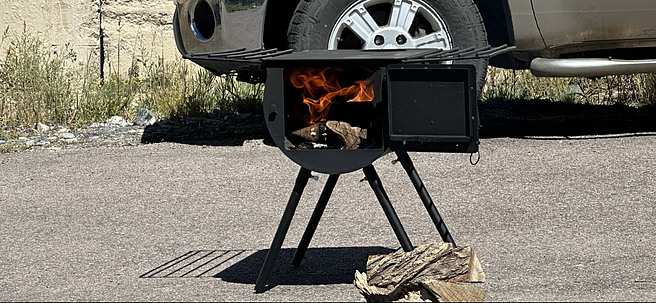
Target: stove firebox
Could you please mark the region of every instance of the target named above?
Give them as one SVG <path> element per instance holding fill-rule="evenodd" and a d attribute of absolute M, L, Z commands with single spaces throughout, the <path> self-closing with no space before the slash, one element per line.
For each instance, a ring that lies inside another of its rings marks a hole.
<path fill-rule="evenodd" d="M 380 73 L 366 68 L 350 67 L 286 68 L 284 72 L 285 86 L 285 110 L 291 114 L 285 116 L 285 137 L 290 145 L 284 147 L 291 150 L 322 149 L 354 150 L 365 149 L 381 149 L 383 144 L 382 124 L 376 111 L 381 99 L 379 93 L 374 93 L 380 90 Z"/>
<path fill-rule="evenodd" d="M 347 173 L 364 168 L 386 153 L 392 151 L 415 151 L 472 153 L 478 151 L 478 117 L 476 107 L 476 93 L 473 67 L 465 65 L 411 64 L 390 64 L 391 59 L 367 60 L 345 56 L 331 59 L 323 56 L 318 59 L 307 58 L 305 53 L 295 53 L 264 61 L 268 66 L 264 106 L 267 125 L 275 143 L 290 159 L 309 170 L 329 174 Z"/>

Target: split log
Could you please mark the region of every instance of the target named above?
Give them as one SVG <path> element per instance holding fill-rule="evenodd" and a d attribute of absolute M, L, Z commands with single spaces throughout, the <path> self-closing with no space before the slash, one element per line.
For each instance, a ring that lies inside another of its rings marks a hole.
<path fill-rule="evenodd" d="M 452 282 L 485 282 L 485 277 L 480 264 L 474 252 L 471 247 L 459 247 L 454 249 L 451 243 L 434 243 L 421 246 L 410 252 L 399 252 L 387 255 L 380 255 L 370 256 L 367 263 L 367 273 L 369 284 L 385 288 L 389 286 L 428 280 L 442 280 Z"/>
<path fill-rule="evenodd" d="M 387 255 L 380 255 L 370 256 L 367 265 L 367 273 L 356 272 L 354 284 L 369 302 L 388 302 L 392 301 L 401 302 L 419 301 L 436 302 L 483 302 L 488 291 L 471 286 L 459 284 L 463 282 L 476 283 L 485 281 L 485 276 L 482 270 L 480 263 L 471 247 L 460 247 L 454 249 L 450 243 L 435 243 L 421 246 L 410 252 L 399 252 Z"/>
<path fill-rule="evenodd" d="M 312 125 L 293 132 L 291 134 L 298 136 L 307 140 L 311 142 L 315 142 L 316 143 L 324 141 L 327 136 L 326 132 L 327 128 L 325 123 L 319 123 Z"/>
<path fill-rule="evenodd" d="M 431 292 L 434 297 L 437 298 L 438 302 L 484 302 L 487 292 L 486 290 L 466 285 L 441 281 L 432 281 L 428 283 L 422 283 L 423 288 Z"/>
<path fill-rule="evenodd" d="M 327 143 L 330 145 L 338 142 L 329 142 L 329 130 L 338 137 L 337 141 L 341 140 L 345 149 L 350 150 L 358 150 L 362 139 L 367 139 L 367 129 L 363 129 L 359 127 L 352 127 L 349 123 L 341 121 L 327 121 L 315 124 L 296 131 L 292 132 L 293 135 L 303 138 L 311 142 L 318 143 Z"/>
<path fill-rule="evenodd" d="M 327 121 L 326 126 L 331 130 L 340 136 L 344 143 L 346 149 L 351 150 L 356 150 L 358 149 L 362 139 L 367 139 L 367 130 L 357 127 L 352 127 L 349 123 L 345 122 L 337 121 Z"/>

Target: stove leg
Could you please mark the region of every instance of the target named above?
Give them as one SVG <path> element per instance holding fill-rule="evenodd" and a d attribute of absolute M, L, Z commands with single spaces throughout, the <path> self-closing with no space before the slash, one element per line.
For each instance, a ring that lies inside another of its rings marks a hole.
<path fill-rule="evenodd" d="M 293 191 L 290 197 L 282 218 L 275 235 L 256 283 L 255 288 L 255 292 L 260 293 L 264 292 L 271 274 L 274 268 L 282 246 L 285 237 L 287 233 L 303 192 L 311 175 L 311 171 L 304 168 L 301 168 L 298 174 Z"/>
<path fill-rule="evenodd" d="M 293 258 L 292 265 L 296 267 L 300 266 L 314 234 L 316 230 L 330 198 L 338 180 L 341 175 L 330 175 L 325 185 L 316 207 L 313 213 Z"/>
<path fill-rule="evenodd" d="M 417 172 L 410 157 L 407 152 L 396 152 L 399 160 L 406 171 L 414 186 L 428 212 L 433 222 L 444 242 L 448 242 L 452 243 L 454 247 L 457 247 L 447 227 L 436 208 L 434 203 Z"/>
<path fill-rule="evenodd" d="M 365 175 L 377 197 L 396 235 L 399 240 L 404 251 L 408 252 L 414 249 L 407 234 L 402 225 L 391 203 L 389 198 L 384 189 L 381 181 L 373 165 L 369 165 L 363 169 Z"/>

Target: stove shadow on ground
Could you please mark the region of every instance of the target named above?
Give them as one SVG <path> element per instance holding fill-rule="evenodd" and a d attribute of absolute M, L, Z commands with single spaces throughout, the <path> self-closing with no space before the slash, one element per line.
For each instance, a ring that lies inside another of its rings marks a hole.
<path fill-rule="evenodd" d="M 340 247 L 336 248 L 309 248 L 302 265 L 298 268 L 292 266 L 291 261 L 296 249 L 282 249 L 274 271 L 269 281 L 269 286 L 284 285 L 313 285 L 352 284 L 356 270 L 364 272 L 368 256 L 373 255 L 391 253 L 395 250 L 383 247 Z M 139 277 L 144 278 L 218 278 L 226 282 L 244 284 L 255 284 L 268 250 L 251 251 L 243 250 L 199 250 L 188 252 L 164 263 Z"/>
<path fill-rule="evenodd" d="M 656 106 L 646 106 L 637 108 L 621 105 L 600 105 L 578 104 L 545 100 L 508 100 L 492 99 L 478 103 L 481 123 L 480 138 L 510 137 L 519 138 L 535 136 L 568 136 L 605 135 L 650 132 L 656 132 Z M 146 128 L 142 138 L 142 144 L 169 142 L 196 145 L 225 146 L 241 146 L 247 140 L 264 140 L 265 144 L 275 146 L 268 133 L 262 113 L 248 113 L 237 115 L 225 116 L 191 117 L 175 122 L 164 120 Z"/>
<path fill-rule="evenodd" d="M 192 145 L 225 146 L 242 146 L 246 140 L 260 140 L 264 139 L 265 143 L 273 146 L 273 142 L 270 138 L 262 113 L 246 113 L 244 114 L 223 116 L 216 114 L 208 114 L 204 117 L 189 117 L 176 121 L 163 120 L 145 128 L 141 143 L 147 144 L 167 142 L 178 143 Z"/>

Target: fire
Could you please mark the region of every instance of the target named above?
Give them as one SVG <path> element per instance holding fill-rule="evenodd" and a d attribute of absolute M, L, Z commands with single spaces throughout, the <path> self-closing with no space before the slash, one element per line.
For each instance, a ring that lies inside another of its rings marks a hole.
<path fill-rule="evenodd" d="M 337 73 L 345 71 L 335 68 L 301 68 L 294 70 L 290 77 L 290 82 L 294 87 L 302 90 L 303 103 L 308 106 L 309 114 L 305 121 L 310 125 L 325 121 L 328 115 L 330 108 L 333 103 L 351 102 L 369 102 L 373 101 L 374 93 L 373 81 L 354 81 L 355 85 L 343 88 L 339 83 L 337 77 Z"/>

